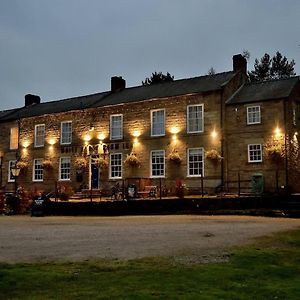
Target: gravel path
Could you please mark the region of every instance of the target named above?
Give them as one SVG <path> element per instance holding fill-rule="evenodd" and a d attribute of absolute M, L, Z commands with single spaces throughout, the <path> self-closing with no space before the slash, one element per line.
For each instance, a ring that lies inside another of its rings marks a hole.
<path fill-rule="evenodd" d="M 300 219 L 272 218 L 241 216 L 205 216 L 178 215 L 174 216 L 139 216 L 105 217 L 51 217 L 33 218 L 26 216 L 0 216 L 0 262 L 23 262 L 59 260 L 76 261 L 99 258 L 106 258 L 131 259 L 152 256 L 170 256 L 185 263 L 194 262 L 217 261 L 226 259 L 229 247 L 246 243 L 253 238 L 284 230 L 299 228 L 300 224 Z"/>

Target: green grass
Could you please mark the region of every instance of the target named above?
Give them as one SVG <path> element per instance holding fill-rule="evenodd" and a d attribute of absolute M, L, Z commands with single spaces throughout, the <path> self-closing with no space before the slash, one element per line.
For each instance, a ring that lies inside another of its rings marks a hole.
<path fill-rule="evenodd" d="M 0 299 L 155 299 L 300 299 L 300 230 L 278 234 L 258 240 L 251 246 L 241 247 L 234 250 L 229 262 L 214 264 L 205 264 L 183 265 L 174 263 L 171 259 L 163 258 L 152 258 L 128 261 L 103 261 L 76 263 L 22 264 L 9 265 L 5 264 L 0 264 Z"/>

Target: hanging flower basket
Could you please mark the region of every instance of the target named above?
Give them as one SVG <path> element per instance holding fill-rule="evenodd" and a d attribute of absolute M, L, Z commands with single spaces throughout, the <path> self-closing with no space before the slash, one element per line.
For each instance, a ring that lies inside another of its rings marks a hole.
<path fill-rule="evenodd" d="M 22 171 L 26 170 L 28 167 L 28 162 L 21 160 L 19 161 L 18 161 L 16 165 L 17 167 L 18 168 Z"/>
<path fill-rule="evenodd" d="M 44 159 L 42 163 L 42 168 L 45 169 L 49 170 L 53 168 L 53 164 L 51 160 L 49 159 Z"/>
<path fill-rule="evenodd" d="M 77 157 L 75 161 L 75 164 L 76 168 L 82 170 L 87 168 L 88 166 L 88 162 L 86 158 L 84 157 Z"/>
<path fill-rule="evenodd" d="M 101 169 L 102 169 L 108 168 L 108 161 L 101 157 L 100 158 L 96 158 L 94 161 L 95 165 L 96 166 Z"/>
<path fill-rule="evenodd" d="M 179 154 L 178 151 L 174 150 L 168 155 L 167 159 L 171 162 L 175 163 L 176 164 L 180 164 L 182 161 L 182 159 Z"/>
<path fill-rule="evenodd" d="M 125 164 L 132 167 L 140 167 L 141 163 L 140 161 L 137 157 L 135 153 L 132 153 L 128 155 L 127 156 L 124 162 L 124 164 Z"/>
<path fill-rule="evenodd" d="M 217 150 L 213 149 L 208 151 L 207 151 L 205 156 L 206 158 L 207 159 L 214 163 L 219 163 L 223 159 L 222 157 Z"/>

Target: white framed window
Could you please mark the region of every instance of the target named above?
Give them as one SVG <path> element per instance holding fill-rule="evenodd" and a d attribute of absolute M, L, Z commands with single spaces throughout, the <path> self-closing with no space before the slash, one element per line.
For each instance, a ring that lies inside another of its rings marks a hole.
<path fill-rule="evenodd" d="M 12 171 L 11 171 L 14 166 L 15 168 L 16 163 L 16 160 L 10 160 L 8 163 L 8 182 L 15 182 L 15 179 L 13 175 L 12 176 Z"/>
<path fill-rule="evenodd" d="M 62 157 L 60 158 L 59 171 L 59 180 L 63 181 L 66 180 L 70 180 L 71 166 L 71 158 L 69 157 Z"/>
<path fill-rule="evenodd" d="M 118 114 L 116 115 L 111 115 L 110 118 L 110 139 L 113 140 L 118 140 L 123 138 L 123 116 L 122 114 Z"/>
<path fill-rule="evenodd" d="M 61 144 L 63 145 L 67 144 L 71 144 L 72 142 L 72 121 L 63 121 L 65 122 L 61 122 Z"/>
<path fill-rule="evenodd" d="M 190 177 L 199 177 L 204 176 L 204 150 L 201 146 L 201 148 L 190 148 L 189 147 L 187 156 L 188 158 L 188 163 L 187 161 L 188 166 L 188 170 L 187 175 Z"/>
<path fill-rule="evenodd" d="M 249 163 L 258 162 L 262 162 L 262 145 L 260 144 L 249 144 L 248 147 L 248 161 Z"/>
<path fill-rule="evenodd" d="M 248 106 L 247 109 L 247 124 L 249 125 L 256 124 L 260 124 L 261 122 L 261 113 L 260 106 Z"/>
<path fill-rule="evenodd" d="M 153 150 L 152 152 L 151 150 L 150 156 L 151 162 L 150 160 L 151 177 L 154 178 L 165 177 L 165 151 L 163 150 Z"/>
<path fill-rule="evenodd" d="M 187 108 L 187 132 L 190 133 L 200 133 L 204 131 L 204 119 L 203 115 L 204 109 L 204 104 L 196 104 L 194 105 L 188 105 Z"/>
<path fill-rule="evenodd" d="M 39 182 L 43 181 L 43 169 L 42 165 L 43 159 L 34 159 L 33 164 L 33 181 L 35 182 Z"/>
<path fill-rule="evenodd" d="M 110 178 L 115 179 L 121 179 L 122 177 L 122 153 L 111 153 L 110 156 Z"/>
<path fill-rule="evenodd" d="M 151 110 L 151 136 L 164 136 L 165 134 L 165 109 L 159 109 L 155 110 Z"/>
<path fill-rule="evenodd" d="M 18 149 L 19 137 L 19 132 L 18 127 L 11 127 L 10 130 L 10 150 L 13 150 Z"/>
<path fill-rule="evenodd" d="M 34 143 L 35 147 L 42 147 L 44 146 L 45 136 L 45 124 L 38 124 L 36 125 L 35 126 L 35 136 Z"/>

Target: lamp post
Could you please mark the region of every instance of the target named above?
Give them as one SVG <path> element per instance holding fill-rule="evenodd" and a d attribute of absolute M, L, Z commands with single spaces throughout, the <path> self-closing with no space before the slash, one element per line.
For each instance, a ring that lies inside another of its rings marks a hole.
<path fill-rule="evenodd" d="M 16 163 L 15 166 L 11 168 L 11 172 L 13 177 L 14 177 L 15 183 L 15 188 L 14 192 L 16 195 L 17 189 L 17 177 L 18 177 L 20 173 L 20 169 L 17 165 Z"/>

